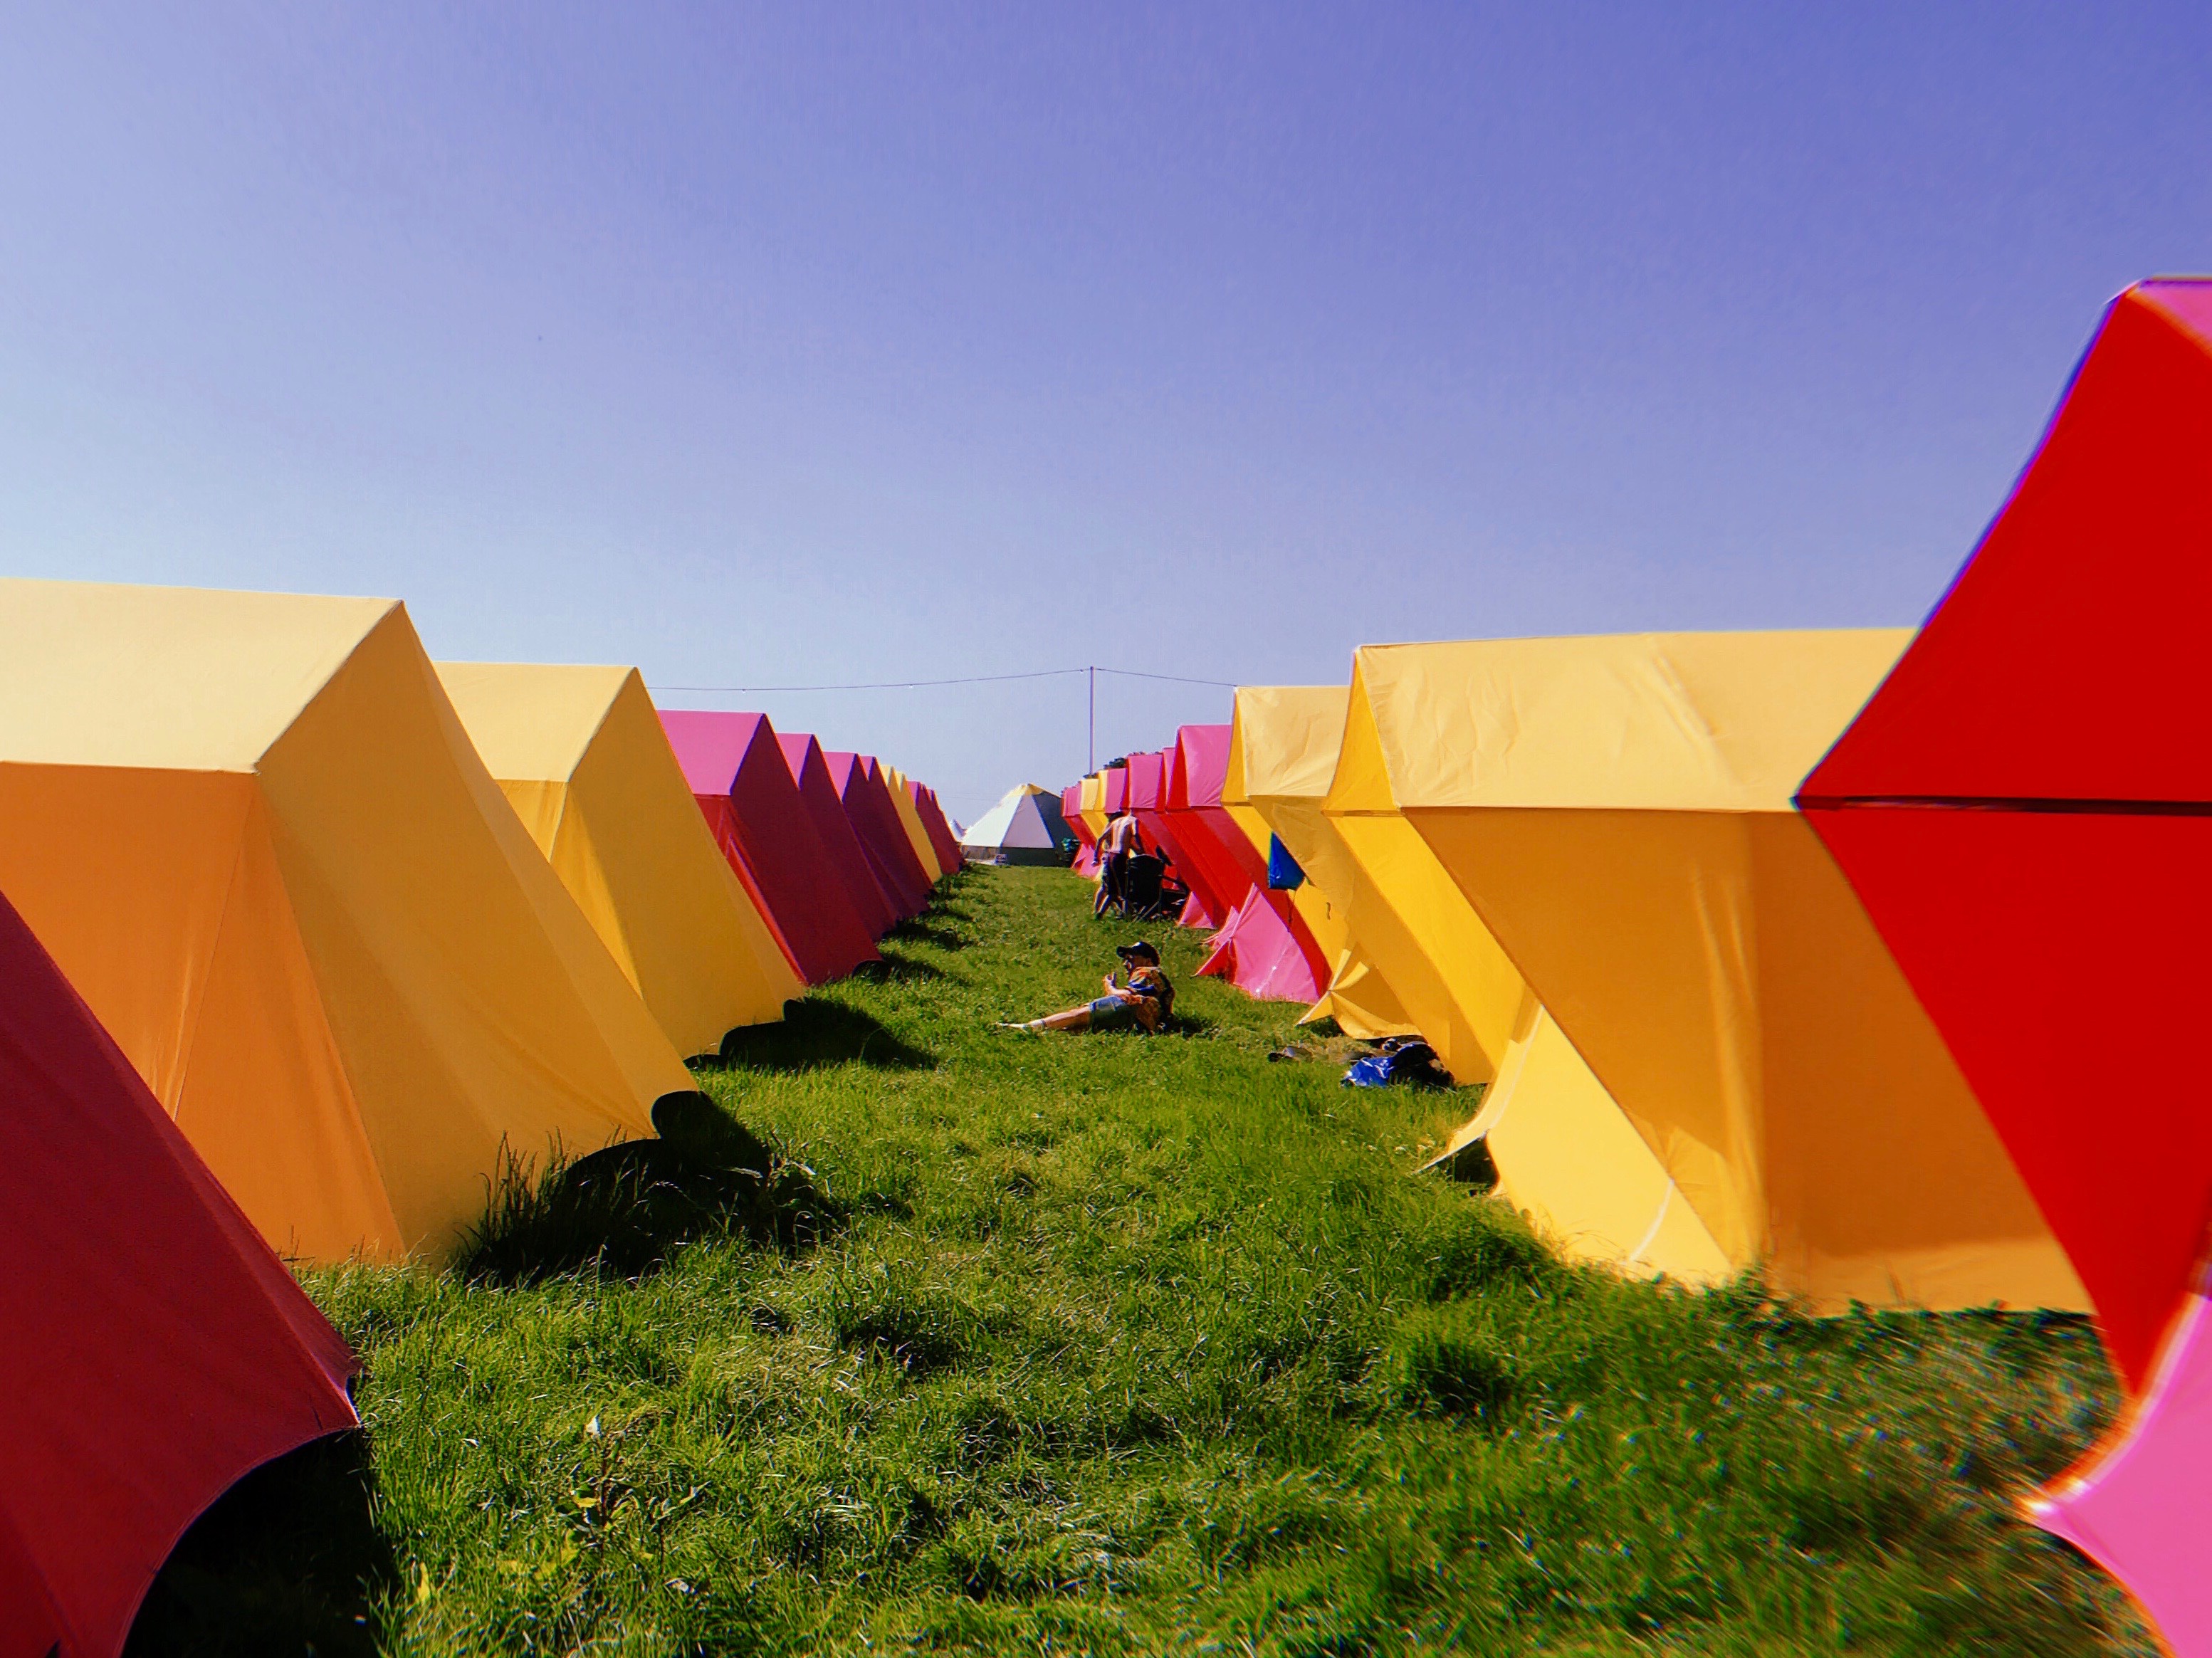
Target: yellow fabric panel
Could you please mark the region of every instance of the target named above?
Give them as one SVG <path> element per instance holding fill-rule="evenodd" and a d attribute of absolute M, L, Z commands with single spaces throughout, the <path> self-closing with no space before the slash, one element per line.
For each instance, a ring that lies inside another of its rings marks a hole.
<path fill-rule="evenodd" d="M 1367 706 L 1389 799 L 1401 808 L 1497 805 L 1660 810 L 1780 810 L 1911 640 L 1906 629 L 1724 634 L 1648 635 L 1361 647 L 1355 672 Z"/>
<path fill-rule="evenodd" d="M 501 1142 L 535 1157 L 556 1136 L 579 1150 L 648 1129 L 650 1102 L 690 1078 L 468 745 L 400 607 L 392 603 L 0 581 L 0 882 L 255 1224 L 274 1246 L 321 1260 L 443 1249 L 479 1213 Z"/>
<path fill-rule="evenodd" d="M 495 1167 L 502 1143 L 521 1158 L 540 1158 L 555 1142 L 577 1155 L 650 1130 L 649 1105 L 661 1094 L 691 1088 L 690 1075 L 483 767 L 404 614 L 395 607 L 263 759 L 259 772 L 276 827 L 276 853 L 393 1212 L 409 1246 L 443 1250 L 482 1209 L 483 1174 Z"/>
<path fill-rule="evenodd" d="M 1291 899 L 1334 969 L 1331 984 L 1300 1023 L 1331 1017 L 1346 1034 L 1368 1038 L 1413 1033 L 1414 1026 L 1396 994 L 1359 943 L 1354 908 L 1358 884 L 1351 859 L 1321 811 L 1340 744 L 1348 693 L 1346 687 L 1244 687 L 1236 693 L 1229 771 L 1231 815 L 1265 855 L 1267 835 L 1279 838 L 1308 878 Z M 1259 820 L 1255 825 L 1237 815 L 1247 804 Z"/>
<path fill-rule="evenodd" d="M 1230 767 L 1236 798 L 1256 804 L 1273 797 L 1319 798 L 1326 794 L 1334 776 L 1345 724 L 1349 688 L 1340 686 L 1243 687 L 1236 692 Z"/>
<path fill-rule="evenodd" d="M 1699 1284 L 1731 1277 L 1734 1266 L 1557 1024 L 1531 993 L 1524 998 L 1512 1042 L 1477 1115 L 1452 1138 L 1446 1157 L 1477 1138 L 1485 1138 L 1499 1173 L 1498 1195 L 1522 1211 L 1570 1257 Z"/>
<path fill-rule="evenodd" d="M 395 602 L 60 581 L 0 579 L 0 762 L 201 771 L 247 772 Z M 97 688 L 94 695 L 64 695 L 63 687 Z"/>
<path fill-rule="evenodd" d="M 319 1259 L 343 1259 L 360 1246 L 383 1255 L 403 1252 L 321 1006 L 320 996 L 274 860 L 266 810 L 251 774 L 116 768 L 0 764 L 0 885 L 239 1206 L 280 1252 Z"/>
<path fill-rule="evenodd" d="M 399 1254 L 399 1239 L 374 1169 L 273 856 L 265 809 L 251 774 L 116 768 L 0 764 L 0 890 L 4 891 L 219 1179 L 275 1248 L 314 1258 L 343 1258 L 359 1245 Z"/>
<path fill-rule="evenodd" d="M 905 777 L 895 768 L 886 767 L 886 780 L 899 821 L 924 870 L 933 883 L 945 874 L 920 817 L 919 811 L 907 789 Z"/>
<path fill-rule="evenodd" d="M 1082 779 L 1079 815 L 1091 830 L 1094 839 L 1103 835 L 1109 821 L 1103 807 L 1103 777 L 1095 773 Z"/>
<path fill-rule="evenodd" d="M 1298 1023 L 1312 1023 L 1324 1017 L 1333 1018 L 1345 1034 L 1369 1041 L 1419 1033 L 1383 975 L 1365 954 L 1355 938 L 1337 957 L 1328 989 Z"/>
<path fill-rule="evenodd" d="M 1826 851 L 1796 814 L 1490 810 L 1409 814 L 1734 1263 L 1770 1260 L 1778 1285 L 1832 1309 L 1857 1298 L 1878 1304 L 2086 1306 L 2086 1298 L 1931 1025 Z"/>
<path fill-rule="evenodd" d="M 641 681 L 633 670 L 534 665 L 439 664 L 437 671 L 472 740 L 532 837 L 679 1054 L 712 1053 L 730 1028 L 775 1020 L 803 988 L 714 841 L 694 800 Z M 568 769 L 541 776 L 528 768 L 554 764 Z"/>
<path fill-rule="evenodd" d="M 210 1168 L 280 1253 L 307 1260 L 337 1260 L 359 1253 L 389 1259 L 406 1254 L 412 1241 L 395 1214 L 325 1008 L 322 988 L 307 953 L 275 848 L 268 807 L 257 795 L 240 840 L 236 869 L 202 1004 L 185 1086 L 173 1115 Z M 241 1101 L 284 1101 L 286 1108 L 241 1111 Z"/>
<path fill-rule="evenodd" d="M 1519 975 L 1411 824 L 1394 815 L 1338 818 L 1335 827 L 1366 884 L 1357 913 L 1362 948 L 1390 985 L 1408 1017 L 1462 1084 L 1489 1083 L 1510 1038 L 1523 987 Z"/>

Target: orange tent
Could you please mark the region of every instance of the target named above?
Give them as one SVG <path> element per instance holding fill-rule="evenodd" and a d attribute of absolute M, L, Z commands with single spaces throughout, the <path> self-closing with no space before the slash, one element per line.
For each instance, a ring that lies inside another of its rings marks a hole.
<path fill-rule="evenodd" d="M 525 1158 L 648 1133 L 654 1099 L 693 1086 L 689 1073 L 485 768 L 397 602 L 9 580 L 0 583 L 0 884 L 245 1212 L 279 1251 L 325 1260 L 443 1250 L 479 1215 L 503 1149 Z"/>

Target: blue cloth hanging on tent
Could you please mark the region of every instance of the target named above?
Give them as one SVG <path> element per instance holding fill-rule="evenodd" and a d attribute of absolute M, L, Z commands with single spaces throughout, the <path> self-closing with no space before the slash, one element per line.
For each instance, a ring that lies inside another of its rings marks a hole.
<path fill-rule="evenodd" d="M 1304 884 L 1305 878 L 1301 868 L 1279 838 L 1270 834 L 1267 886 L 1273 890 L 1295 890 Z"/>

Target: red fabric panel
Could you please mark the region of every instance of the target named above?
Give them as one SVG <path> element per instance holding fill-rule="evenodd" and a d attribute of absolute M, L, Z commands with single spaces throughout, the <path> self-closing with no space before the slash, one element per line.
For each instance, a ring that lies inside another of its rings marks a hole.
<path fill-rule="evenodd" d="M 879 778 L 872 780 L 863 756 L 834 750 L 824 756 L 845 810 L 869 859 L 871 868 L 902 920 L 919 914 L 927 901 L 926 890 L 919 884 L 920 872 Z"/>
<path fill-rule="evenodd" d="M 1845 871 L 1978 1096 L 2095 1304 L 2108 1346 L 2132 1387 L 2146 1381 L 2160 1333 L 2188 1289 L 2212 1216 L 2212 1116 L 2202 1102 L 2206 942 L 2212 932 L 2212 817 L 1929 808 L 1810 810 L 1807 816 Z"/>
<path fill-rule="evenodd" d="M 915 851 L 891 795 L 891 786 L 876 757 L 863 754 L 858 757 L 869 789 L 881 798 L 881 821 L 889 827 L 884 840 L 885 856 L 893 863 L 915 896 L 915 914 L 926 907 L 933 881 Z"/>
<path fill-rule="evenodd" d="M 2212 710 L 2201 666 L 2203 619 L 2212 611 L 2212 283 L 2160 281 L 2135 287 L 2114 302 L 2032 462 L 1934 616 L 1801 792 L 1800 803 L 1845 871 L 1962 1068 L 2097 1305 L 2109 1348 L 2132 1388 L 2144 1385 L 2162 1331 L 2185 1298 L 2212 1218 L 2212 1120 L 2196 1102 L 2206 924 L 2212 914 Z"/>
<path fill-rule="evenodd" d="M 793 970 L 804 981 L 805 973 L 779 926 L 754 872 L 747 865 L 738 834 L 734 804 L 726 793 L 694 796 L 716 841 Z"/>
<path fill-rule="evenodd" d="M 960 868 L 964 859 L 956 836 L 952 835 L 932 791 L 908 779 L 909 796 L 942 870 L 947 874 Z"/>
<path fill-rule="evenodd" d="M 356 1424 L 344 1387 L 354 1357 L 211 1175 L 12 908 L 0 899 L 0 1652 L 113 1658 L 159 1567 L 191 1521 L 245 1473 L 308 1441 Z"/>
<path fill-rule="evenodd" d="M 769 720 L 757 714 L 664 711 L 660 717 L 696 793 L 709 793 L 726 769 L 732 811 L 721 830 L 738 852 L 733 859 L 802 978 L 810 985 L 827 982 L 878 957 L 872 938 L 813 826 Z"/>
<path fill-rule="evenodd" d="M 1164 855 L 1179 878 L 1191 888 L 1193 898 L 1178 918 L 1180 926 L 1211 928 L 1221 925 L 1230 910 L 1213 907 L 1211 886 L 1192 877 L 1198 859 L 1186 848 L 1170 813 L 1164 810 L 1176 750 L 1171 747 L 1158 753 L 1129 756 L 1129 796 L 1139 823 L 1140 835 Z"/>
<path fill-rule="evenodd" d="M 777 739 L 811 824 L 854 908 L 872 937 L 880 938 L 899 919 L 876 880 L 835 787 L 817 738 L 809 734 L 780 733 Z"/>
<path fill-rule="evenodd" d="M 865 866 L 895 924 L 915 912 L 908 908 L 908 897 L 872 843 L 869 826 L 857 812 L 858 799 L 849 792 L 858 775 L 858 756 L 847 751 L 823 751 L 824 766 L 864 860 Z"/>
<path fill-rule="evenodd" d="M 1806 781 L 1805 798 L 1902 797 L 2201 802 L 2212 799 L 2212 700 L 2203 690 L 2203 621 L 2212 611 L 2212 346 L 2203 331 L 2204 283 L 2146 283 L 2115 301 L 2037 454 L 1944 601 L 1852 727 Z"/>

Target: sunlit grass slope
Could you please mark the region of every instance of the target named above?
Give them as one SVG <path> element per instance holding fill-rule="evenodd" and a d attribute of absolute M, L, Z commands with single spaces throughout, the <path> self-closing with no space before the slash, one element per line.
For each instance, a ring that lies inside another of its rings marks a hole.
<path fill-rule="evenodd" d="M 2086 1326 L 2021 1316 L 1798 1318 L 1750 1285 L 1700 1296 L 1564 1266 L 1490 1199 L 1413 1169 L 1464 1100 L 1340 1089 L 1334 1065 L 1268 1062 L 1297 1014 L 1191 977 L 1199 941 L 1154 927 L 1182 992 L 1180 1028 L 1165 1036 L 1024 1037 L 986 1028 L 1092 995 L 1118 931 L 1088 919 L 1088 890 L 1064 872 L 969 872 L 863 977 L 815 994 L 789 1027 L 743 1044 L 702 1084 L 741 1123 L 692 1122 L 688 1144 L 564 1206 L 511 1203 L 463 1272 L 315 1273 L 310 1286 L 362 1351 L 373 1533 L 315 1551 L 295 1537 L 234 1547 L 156 1600 L 177 1629 L 322 1623 L 319 1651 L 686 1653 L 823 1650 L 2049 1654 L 2152 1650 L 2095 1571 L 2012 1517 L 2009 1495 L 2077 1455 L 2112 1410 L 2112 1383 Z M 366 1606 L 332 1585 L 352 1562 L 371 1574 Z M 343 1488 L 335 1452 L 295 1481 Z M 269 1552 L 262 1588 L 235 1587 L 256 1546 Z"/>

